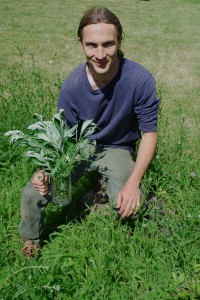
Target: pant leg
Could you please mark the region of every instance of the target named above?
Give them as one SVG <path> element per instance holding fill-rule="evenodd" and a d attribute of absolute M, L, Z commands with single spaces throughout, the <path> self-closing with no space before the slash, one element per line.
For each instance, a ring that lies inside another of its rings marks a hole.
<path fill-rule="evenodd" d="M 28 239 L 38 241 L 41 239 L 42 231 L 43 233 L 44 224 L 44 220 L 45 208 L 47 205 L 49 201 L 48 197 L 43 197 L 32 185 L 31 181 L 22 189 L 21 208 L 21 221 L 19 225 L 19 230 L 20 234 L 24 239 Z"/>
<path fill-rule="evenodd" d="M 39 242 L 41 239 L 44 227 L 45 208 L 51 200 L 52 196 L 47 195 L 43 196 L 35 189 L 31 182 L 32 178 L 25 187 L 21 190 L 22 194 L 21 199 L 21 221 L 19 225 L 19 232 L 23 239 L 33 240 Z M 72 173 L 72 185 L 83 175 L 87 165 L 84 164 L 78 168 L 75 173 Z M 52 188 L 51 184 L 50 182 L 48 189 L 50 193 Z"/>
<path fill-rule="evenodd" d="M 100 158 L 99 158 L 93 163 L 92 167 L 97 167 L 100 172 L 102 176 L 106 191 L 110 200 L 110 204 L 114 207 L 118 206 L 117 205 L 117 197 L 118 193 L 130 176 L 134 168 L 135 164 L 129 151 L 121 148 L 104 148 L 103 152 Z M 141 197 L 143 192 L 141 187 Z"/>

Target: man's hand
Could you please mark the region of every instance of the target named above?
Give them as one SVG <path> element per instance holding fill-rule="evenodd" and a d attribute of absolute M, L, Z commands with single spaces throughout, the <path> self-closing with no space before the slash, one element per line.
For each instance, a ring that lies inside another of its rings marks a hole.
<path fill-rule="evenodd" d="M 132 213 L 136 213 L 140 206 L 140 190 L 139 186 L 143 176 L 147 168 L 153 157 L 156 148 L 157 140 L 157 132 L 145 132 L 142 136 L 142 140 L 141 140 L 137 155 L 135 166 L 132 173 L 127 181 L 124 185 L 119 192 L 117 201 L 119 212 L 122 217 L 129 217 Z"/>
<path fill-rule="evenodd" d="M 117 203 L 117 207 L 119 210 L 119 214 L 123 217 L 128 217 L 133 214 L 135 214 L 138 210 L 140 206 L 140 192 L 139 183 L 134 183 L 129 180 L 128 180 L 122 188 L 118 194 Z"/>
<path fill-rule="evenodd" d="M 43 196 L 47 194 L 48 192 L 48 177 L 45 175 L 44 174 L 42 170 L 38 171 L 37 171 L 34 176 L 32 180 L 32 184 L 35 189 Z"/>

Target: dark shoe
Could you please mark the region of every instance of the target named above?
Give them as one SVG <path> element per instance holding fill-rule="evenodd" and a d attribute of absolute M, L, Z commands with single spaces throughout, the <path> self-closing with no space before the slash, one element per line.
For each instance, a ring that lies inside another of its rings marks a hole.
<path fill-rule="evenodd" d="M 102 179 L 100 178 L 98 182 L 98 184 L 94 191 L 95 192 L 94 203 L 94 204 L 96 203 L 101 204 L 105 204 L 109 202 L 109 198 L 107 194 L 106 193 L 106 189 L 104 187 Z"/>
<path fill-rule="evenodd" d="M 40 244 L 35 242 L 32 240 L 25 240 L 24 243 L 24 245 L 22 249 L 21 250 L 22 254 L 23 252 L 24 257 L 29 258 L 37 256 L 39 256 L 41 252 L 41 248 Z"/>
<path fill-rule="evenodd" d="M 108 209 L 109 206 L 108 201 L 109 203 L 109 199 L 103 188 L 99 186 L 97 188 L 89 190 L 86 194 L 82 196 L 77 206 L 77 212 L 80 216 L 84 210 L 85 212 L 85 209 L 90 209 L 86 211 L 95 212 L 103 209 Z"/>
<path fill-rule="evenodd" d="M 109 202 L 109 199 L 107 194 L 106 193 L 105 189 L 102 185 L 102 184 L 99 179 L 98 185 L 94 188 L 90 190 L 85 194 L 82 196 L 78 204 L 80 205 L 78 206 L 84 205 L 84 207 L 92 207 L 96 205 L 94 204 L 105 204 Z"/>
<path fill-rule="evenodd" d="M 107 194 L 106 193 L 104 188 L 100 187 L 97 191 L 96 189 L 95 196 L 95 198 L 94 203 L 105 204 L 109 202 L 109 199 Z"/>

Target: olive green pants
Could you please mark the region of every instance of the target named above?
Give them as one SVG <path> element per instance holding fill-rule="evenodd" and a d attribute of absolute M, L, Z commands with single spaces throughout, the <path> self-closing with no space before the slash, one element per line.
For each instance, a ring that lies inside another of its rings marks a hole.
<path fill-rule="evenodd" d="M 97 170 L 100 174 L 109 199 L 110 204 L 113 208 L 117 206 L 117 195 L 121 188 L 127 180 L 132 172 L 135 164 L 129 151 L 124 149 L 118 148 L 109 148 L 97 147 L 95 154 L 87 163 L 85 162 L 79 165 L 75 171 L 74 176 L 72 176 L 72 184 L 76 181 L 87 172 Z M 21 235 L 24 239 L 40 240 L 44 225 L 44 217 L 45 209 L 48 204 L 51 200 L 47 197 L 44 197 L 39 194 L 39 192 L 32 186 L 31 181 L 22 189 L 21 210 L 21 221 L 19 226 L 19 230 Z"/>

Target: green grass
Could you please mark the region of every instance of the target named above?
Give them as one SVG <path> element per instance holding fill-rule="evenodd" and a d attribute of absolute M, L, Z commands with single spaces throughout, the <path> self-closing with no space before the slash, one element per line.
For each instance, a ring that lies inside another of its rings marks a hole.
<path fill-rule="evenodd" d="M 199 71 L 198 67 L 200 42 L 199 37 L 199 1 L 185 0 L 159 0 L 141 1 L 137 0 L 117 2 L 113 0 L 107 1 L 51 1 L 11 1 L 5 0 L 0 3 L 1 25 L 0 52 L 2 59 L 0 65 L 1 69 L 0 132 L 0 263 L 0 299 L 77 299 L 84 300 L 97 299 L 156 300 L 160 299 L 195 300 L 200 299 L 200 246 L 199 239 L 200 217 L 200 172 L 199 87 Z M 84 58 L 76 38 L 76 30 L 83 11 L 95 4 L 107 6 L 119 16 L 124 27 L 125 37 L 123 48 L 126 56 L 143 64 L 154 74 L 162 102 L 159 121 L 159 142 L 156 155 L 144 179 L 145 188 L 156 193 L 155 201 L 146 213 L 131 223 L 115 219 L 113 214 L 92 213 L 79 220 L 75 218 L 74 204 L 85 191 L 85 185 L 90 183 L 91 178 L 85 178 L 74 191 L 74 201 L 71 206 L 62 210 L 51 203 L 46 212 L 45 242 L 41 258 L 25 261 L 20 252 L 21 244 L 18 228 L 20 217 L 20 191 L 32 174 L 34 167 L 23 158 L 20 150 L 12 149 L 3 135 L 6 131 L 13 129 L 26 130 L 28 124 L 33 123 L 32 114 L 36 112 L 50 118 L 56 110 L 58 94 L 63 80 Z"/>

